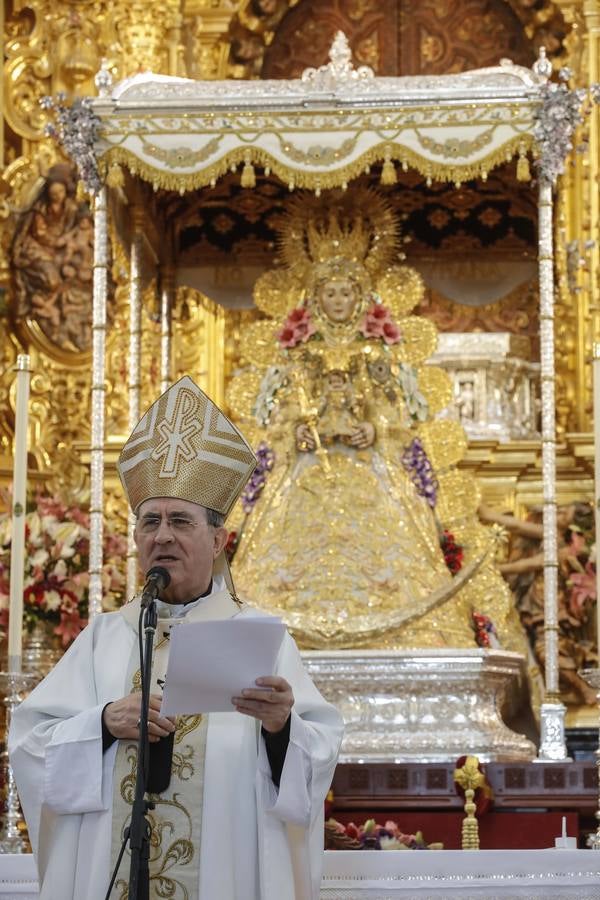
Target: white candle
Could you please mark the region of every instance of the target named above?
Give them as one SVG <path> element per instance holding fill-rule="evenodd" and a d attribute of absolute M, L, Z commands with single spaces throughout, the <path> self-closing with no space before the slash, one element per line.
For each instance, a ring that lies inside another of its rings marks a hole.
<path fill-rule="evenodd" d="M 600 561 L 598 557 L 598 544 L 600 540 L 600 413 L 600 343 L 594 343 L 593 348 L 593 409 L 595 480 L 595 533 L 596 555 L 596 634 L 597 648 L 600 648 Z"/>
<path fill-rule="evenodd" d="M 25 530 L 28 436 L 28 414 L 30 371 L 28 355 L 18 355 L 17 360 L 15 436 L 14 445 L 12 529 L 10 579 L 10 596 L 8 642 L 8 671 L 14 673 L 21 673 L 23 613 L 23 599 L 25 540 Z"/>

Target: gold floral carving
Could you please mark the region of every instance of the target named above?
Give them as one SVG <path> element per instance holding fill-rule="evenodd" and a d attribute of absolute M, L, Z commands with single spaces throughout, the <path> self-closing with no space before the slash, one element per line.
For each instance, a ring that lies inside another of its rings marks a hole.
<path fill-rule="evenodd" d="M 212 139 L 199 150 L 195 150 L 189 147 L 177 147 L 166 149 L 158 146 L 141 137 L 145 153 L 155 158 L 170 168 L 189 168 L 203 162 L 213 155 L 218 151 L 222 138 L 219 136 Z"/>
<path fill-rule="evenodd" d="M 392 266 L 376 282 L 375 288 L 384 305 L 388 307 L 397 319 L 410 313 L 421 300 L 424 292 L 424 286 L 422 278 L 416 269 L 411 266 Z"/>
<path fill-rule="evenodd" d="M 418 366 L 418 381 L 420 388 L 428 403 L 430 414 L 434 415 L 446 408 L 451 402 L 453 395 L 453 387 L 451 379 L 448 373 L 440 367 L 428 365 Z"/>
<path fill-rule="evenodd" d="M 275 364 L 279 358 L 279 349 L 275 338 L 276 326 L 272 320 L 263 320 L 250 324 L 241 336 L 240 347 L 240 361 L 264 367 Z"/>
<path fill-rule="evenodd" d="M 312 145 L 306 151 L 294 146 L 290 141 L 278 135 L 281 149 L 285 155 L 294 162 L 304 165 L 312 166 L 317 165 L 327 166 L 336 164 L 351 154 L 356 146 L 357 137 L 345 139 L 338 147 L 328 147 L 321 145 Z"/>
<path fill-rule="evenodd" d="M 420 145 L 425 149 L 436 155 L 449 159 L 456 159 L 462 157 L 468 157 L 481 150 L 486 146 L 490 144 L 493 138 L 495 129 L 492 127 L 487 129 L 479 135 L 471 140 L 459 140 L 456 138 L 448 138 L 442 142 L 437 141 L 415 129 L 415 133 Z"/>
<path fill-rule="evenodd" d="M 439 487 L 436 511 L 441 521 L 451 523 L 469 517 L 474 517 L 479 506 L 481 498 L 479 487 L 470 474 L 459 471 L 449 471 L 441 473 L 438 477 Z"/>
<path fill-rule="evenodd" d="M 458 165 L 454 162 L 444 162 L 429 159 L 402 145 L 387 141 L 378 144 L 352 162 L 338 168 L 319 171 L 307 171 L 297 166 L 288 165 L 256 145 L 251 151 L 252 164 L 268 169 L 292 188 L 305 188 L 313 190 L 325 190 L 347 186 L 350 181 L 363 174 L 367 167 L 383 162 L 389 157 L 391 148 L 392 158 L 419 172 L 427 179 L 460 183 L 480 177 L 518 154 L 525 143 L 527 149 L 532 145 L 531 135 L 517 135 L 475 163 Z M 220 178 L 234 166 L 247 163 L 249 150 L 243 146 L 230 150 L 219 159 L 193 173 L 167 172 L 141 158 L 128 148 L 111 146 L 102 156 L 99 162 L 100 170 L 104 177 L 112 165 L 119 164 L 129 169 L 131 173 L 164 190 L 186 192 L 207 186 Z"/>
<path fill-rule="evenodd" d="M 283 320 L 287 312 L 300 303 L 305 289 L 299 281 L 295 283 L 286 269 L 271 269 L 262 274 L 255 283 L 253 291 L 254 303 L 259 310 L 272 318 Z"/>
<path fill-rule="evenodd" d="M 230 381 L 226 391 L 226 401 L 229 408 L 235 410 L 241 421 L 245 422 L 252 418 L 252 412 L 254 403 L 258 393 L 261 379 L 259 374 L 254 370 L 248 370 L 240 373 Z"/>
<path fill-rule="evenodd" d="M 435 351 L 437 344 L 437 331 L 433 323 L 421 317 L 413 316 L 407 316 L 399 321 L 403 340 L 393 348 L 393 352 L 400 361 L 412 364 L 417 364 L 429 358 Z"/>
<path fill-rule="evenodd" d="M 464 430 L 458 422 L 447 420 L 431 420 L 419 426 L 419 434 L 429 459 L 438 476 L 447 469 L 454 466 L 464 458 L 468 444 Z"/>

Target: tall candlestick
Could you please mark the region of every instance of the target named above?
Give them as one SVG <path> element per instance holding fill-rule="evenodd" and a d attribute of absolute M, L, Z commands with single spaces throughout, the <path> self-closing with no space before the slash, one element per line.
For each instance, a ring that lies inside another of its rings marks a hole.
<path fill-rule="evenodd" d="M 596 547 L 600 536 L 600 511 L 599 507 L 600 501 L 600 343 L 593 343 L 593 409 L 595 480 L 595 523 Z M 596 639 L 597 649 L 600 648 L 600 566 L 597 559 L 596 564 Z"/>
<path fill-rule="evenodd" d="M 10 596 L 8 638 L 8 671 L 14 673 L 21 673 L 23 613 L 23 600 L 25 541 L 25 529 L 28 435 L 28 414 L 30 371 L 28 355 L 18 355 L 17 360 L 15 437 L 14 444 L 12 526 L 10 580 Z"/>

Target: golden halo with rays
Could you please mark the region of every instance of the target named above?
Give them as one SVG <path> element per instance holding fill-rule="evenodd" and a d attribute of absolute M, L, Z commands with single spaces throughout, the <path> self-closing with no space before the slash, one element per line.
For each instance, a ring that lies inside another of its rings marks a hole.
<path fill-rule="evenodd" d="M 278 268 L 269 270 L 259 276 L 253 288 L 253 296 L 256 307 L 268 316 L 279 321 L 283 320 L 290 311 L 301 304 L 305 294 L 305 289 L 301 283 L 296 277 L 293 271 L 287 268 Z"/>
<path fill-rule="evenodd" d="M 388 267 L 375 282 L 375 289 L 384 305 L 389 308 L 394 318 L 398 319 L 409 314 L 422 299 L 424 295 L 424 284 L 420 273 L 413 267 L 406 265 Z"/>
<path fill-rule="evenodd" d="M 333 258 L 345 258 L 348 262 L 365 268 L 373 280 L 385 269 L 397 262 L 399 255 L 399 227 L 396 214 L 387 199 L 371 187 L 360 187 L 350 191 L 332 190 L 325 198 L 306 193 L 295 196 L 288 202 L 282 220 L 279 241 L 279 255 L 288 268 L 298 273 L 300 279 L 306 284 L 315 268 Z"/>

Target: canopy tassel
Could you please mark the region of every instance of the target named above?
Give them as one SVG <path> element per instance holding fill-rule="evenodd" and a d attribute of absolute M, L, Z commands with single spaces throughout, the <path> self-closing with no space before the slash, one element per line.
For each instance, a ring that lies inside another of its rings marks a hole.
<path fill-rule="evenodd" d="M 250 155 L 248 152 L 244 158 L 244 164 L 241 176 L 241 186 L 244 188 L 254 188 L 256 184 L 255 170 L 252 164 Z"/>
<path fill-rule="evenodd" d="M 125 183 L 124 173 L 120 165 L 112 163 L 107 174 L 106 181 L 107 186 L 113 188 L 123 188 Z"/>
<path fill-rule="evenodd" d="M 516 169 L 517 180 L 523 182 L 527 182 L 531 180 L 531 176 L 528 156 L 524 145 L 520 145 L 519 150 L 519 156 L 517 164 L 517 171 Z"/>
<path fill-rule="evenodd" d="M 395 167 L 391 159 L 391 150 L 388 145 L 385 150 L 384 162 L 382 167 L 380 181 L 381 185 L 392 185 L 397 183 L 397 175 Z"/>

